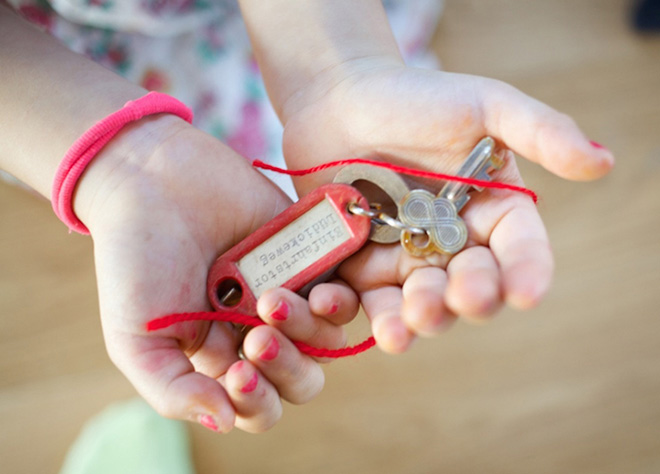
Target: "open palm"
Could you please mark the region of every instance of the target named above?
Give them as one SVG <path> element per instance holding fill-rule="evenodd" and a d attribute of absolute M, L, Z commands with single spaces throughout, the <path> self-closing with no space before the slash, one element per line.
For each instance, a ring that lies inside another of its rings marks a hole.
<path fill-rule="evenodd" d="M 370 66 L 347 76 L 320 94 L 316 88 L 314 99 L 301 106 L 289 109 L 285 121 L 284 152 L 290 168 L 301 168 L 348 157 L 367 157 L 442 173 L 455 173 L 463 160 L 482 137 L 491 135 L 508 157 L 505 166 L 493 174 L 494 179 L 519 186 L 523 184 L 512 151 L 537 163 L 563 178 L 578 180 L 598 179 L 610 170 L 614 159 L 608 151 L 585 138 L 572 119 L 501 82 L 479 77 L 394 66 Z M 510 191 L 487 190 L 474 196 L 461 212 L 470 233 L 467 247 L 452 257 L 437 255 L 426 258 L 411 257 L 398 245 L 370 244 L 342 266 L 339 273 L 359 294 L 379 346 L 389 352 L 404 352 L 417 335 L 432 335 L 449 326 L 458 315 L 476 319 L 492 315 L 504 302 L 521 309 L 533 307 L 549 289 L 553 271 L 553 260 L 546 232 L 535 205 L 528 196 Z M 332 177 L 325 175 L 298 178 L 296 185 L 302 194 Z"/>

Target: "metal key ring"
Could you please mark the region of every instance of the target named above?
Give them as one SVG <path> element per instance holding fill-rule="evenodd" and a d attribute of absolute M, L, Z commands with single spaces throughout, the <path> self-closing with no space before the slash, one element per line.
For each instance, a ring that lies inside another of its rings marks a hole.
<path fill-rule="evenodd" d="M 370 209 L 368 210 L 361 207 L 355 203 L 350 203 L 347 207 L 349 212 L 355 215 L 363 216 L 372 219 L 376 224 L 385 225 L 398 230 L 399 231 L 405 231 L 417 235 L 426 235 L 428 234 L 427 230 L 422 228 L 408 225 L 394 218 L 383 212 L 381 212 L 376 209 Z"/>
<path fill-rule="evenodd" d="M 379 211 L 371 209 L 365 209 L 361 207 L 356 203 L 352 202 L 347 207 L 349 212 L 355 215 L 366 217 L 373 219 L 378 217 Z"/>

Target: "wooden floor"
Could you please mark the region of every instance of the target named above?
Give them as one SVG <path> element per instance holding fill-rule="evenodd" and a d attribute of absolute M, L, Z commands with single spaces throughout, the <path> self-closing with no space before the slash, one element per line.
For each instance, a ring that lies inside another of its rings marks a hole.
<path fill-rule="evenodd" d="M 613 150 L 618 158 L 616 169 L 607 179 L 589 184 L 566 183 L 527 163 L 521 165 L 528 184 L 542 196 L 540 208 L 552 238 L 557 262 L 556 283 L 542 307 L 524 314 L 507 310 L 491 324 L 477 327 L 461 324 L 442 338 L 421 342 L 406 356 L 392 357 L 374 351 L 354 360 L 337 362 L 327 368 L 327 388 L 317 400 L 305 407 L 286 407 L 284 420 L 271 432 L 257 437 L 238 432 L 219 437 L 197 426 L 190 428 L 198 473 L 582 473 L 660 473 L 660 89 L 660 37 L 641 37 L 629 30 L 629 0 L 449 0 L 435 43 L 445 69 L 500 78 L 574 116 L 589 136 Z M 91 240 L 67 233 L 45 202 L 17 188 L 0 183 L 0 470 L 4 473 L 55 473 L 84 422 L 109 403 L 135 396 L 131 387 L 111 365 L 103 348 L 96 300 Z"/>

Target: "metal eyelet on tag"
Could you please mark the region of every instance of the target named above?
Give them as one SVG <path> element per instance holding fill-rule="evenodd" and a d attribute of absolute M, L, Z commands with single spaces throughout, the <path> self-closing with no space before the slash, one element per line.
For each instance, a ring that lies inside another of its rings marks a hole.
<path fill-rule="evenodd" d="M 348 212 L 348 206 L 352 204 L 368 208 L 368 203 L 358 190 L 346 184 L 328 184 L 317 189 L 304 197 L 219 257 L 211 267 L 207 282 L 207 293 L 212 306 L 218 311 L 231 311 L 249 315 L 256 315 L 256 301 L 266 290 L 277 287 L 298 291 L 332 269 L 363 246 L 368 239 L 371 227 L 371 219 Z"/>

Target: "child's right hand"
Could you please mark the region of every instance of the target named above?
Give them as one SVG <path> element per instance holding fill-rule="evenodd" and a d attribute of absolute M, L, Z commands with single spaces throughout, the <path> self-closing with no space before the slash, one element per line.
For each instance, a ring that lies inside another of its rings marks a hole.
<path fill-rule="evenodd" d="M 588 180 L 600 178 L 613 167 L 613 154 L 586 138 L 572 119 L 510 86 L 487 78 L 411 68 L 390 59 L 365 58 L 345 65 L 346 73 L 333 80 L 320 75 L 309 86 L 310 96 L 300 91 L 290 103 L 285 117 L 284 150 L 288 165 L 294 169 L 307 168 L 350 157 L 376 157 L 394 164 L 453 174 L 475 145 L 485 136 L 492 136 L 507 155 L 505 166 L 491 174 L 494 180 L 524 187 L 513 152 L 539 163 L 552 172 L 567 179 Z M 528 195 L 501 190 L 487 190 L 474 196 L 461 212 L 470 236 L 466 248 L 450 257 L 436 254 L 423 258 L 410 256 L 398 245 L 369 245 L 341 266 L 338 273 L 359 295 L 379 347 L 392 354 L 406 351 L 417 335 L 432 336 L 448 328 L 458 315 L 477 321 L 493 316 L 504 302 L 517 309 L 528 309 L 536 305 L 549 289 L 554 265 L 548 237 L 538 210 Z M 301 196 L 332 178 L 318 173 L 296 178 L 295 183 Z"/>
<path fill-rule="evenodd" d="M 149 320 L 171 313 L 210 310 L 205 290 L 207 270 L 217 256 L 290 205 L 288 198 L 245 160 L 220 143 L 173 116 L 163 115 L 145 119 L 126 128 L 98 155 L 82 177 L 74 201 L 76 212 L 93 236 L 103 332 L 110 357 L 143 396 L 163 416 L 195 420 L 216 431 L 228 432 L 234 425 L 249 432 L 265 431 L 282 415 L 280 397 L 294 403 L 306 403 L 323 388 L 323 373 L 317 361 L 300 353 L 290 340 L 298 340 L 317 347 L 339 348 L 346 340 L 341 325 L 352 319 L 357 311 L 357 297 L 345 285 L 323 284 L 311 291 L 309 302 L 289 291 L 278 289 L 265 293 L 258 302 L 259 315 L 268 323 L 244 334 L 228 323 L 188 322 L 150 333 L 144 327 Z M 239 359 L 238 350 L 242 343 L 245 360 Z"/>
<path fill-rule="evenodd" d="M 538 163 L 563 178 L 583 180 L 598 179 L 613 167 L 613 154 L 587 139 L 571 119 L 502 82 L 478 77 L 406 67 L 381 1 L 336 1 L 310 0 L 306 2 L 239 0 L 269 96 L 284 126 L 283 149 L 288 166 L 293 169 L 314 167 L 332 161 L 358 157 L 379 159 L 395 164 L 443 173 L 455 173 L 472 148 L 485 136 L 490 136 L 511 156 L 504 167 L 492 175 L 494 179 L 521 186 L 523 182 L 511 151 Z M 369 245 L 339 268 L 339 275 L 358 292 L 380 348 L 395 354 L 406 350 L 417 335 L 434 335 L 447 327 L 459 315 L 478 320 L 492 315 L 504 302 L 522 310 L 536 305 L 550 286 L 554 260 L 540 214 L 529 197 L 515 193 L 489 190 L 474 197 L 462 212 L 470 237 L 465 249 L 450 258 L 437 254 L 426 259 L 408 256 L 399 245 Z M 331 170 L 295 178 L 295 184 L 300 196 L 333 179 Z"/>

